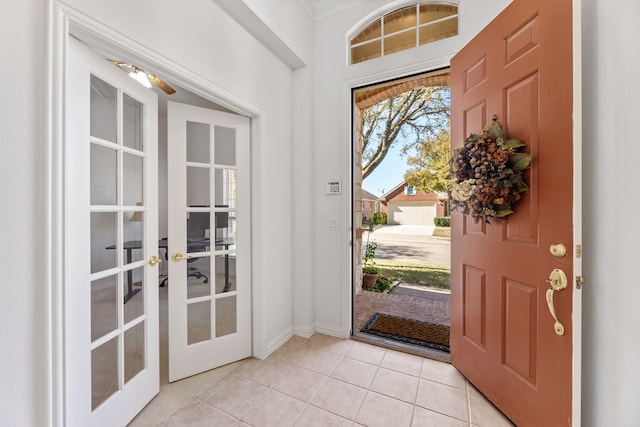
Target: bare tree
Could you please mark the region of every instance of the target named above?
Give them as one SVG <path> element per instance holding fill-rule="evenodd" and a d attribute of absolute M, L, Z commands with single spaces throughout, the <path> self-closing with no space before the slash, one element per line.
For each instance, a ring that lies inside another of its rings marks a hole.
<path fill-rule="evenodd" d="M 417 88 L 390 98 L 375 105 L 364 111 L 362 127 L 363 131 L 362 170 L 364 180 L 383 160 L 392 146 L 402 140 L 404 154 L 411 149 L 416 147 L 424 140 L 434 138 L 447 126 L 450 113 L 450 88 L 443 86 Z"/>

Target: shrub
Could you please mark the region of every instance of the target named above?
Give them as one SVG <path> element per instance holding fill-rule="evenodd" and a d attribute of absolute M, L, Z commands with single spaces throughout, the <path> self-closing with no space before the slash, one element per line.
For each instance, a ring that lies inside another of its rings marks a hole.
<path fill-rule="evenodd" d="M 387 214 L 384 212 L 375 212 L 372 219 L 374 224 L 387 224 Z"/>
<path fill-rule="evenodd" d="M 434 223 L 436 226 L 449 227 L 450 225 L 450 217 L 448 216 L 445 216 L 441 217 L 434 217 Z"/>

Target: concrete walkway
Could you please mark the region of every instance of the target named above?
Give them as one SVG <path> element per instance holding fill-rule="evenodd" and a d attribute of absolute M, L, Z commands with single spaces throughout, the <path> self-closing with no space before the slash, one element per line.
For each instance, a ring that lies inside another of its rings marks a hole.
<path fill-rule="evenodd" d="M 450 249 L 450 240 L 446 238 L 432 237 L 435 226 L 403 225 L 386 225 L 381 228 L 372 232 L 365 231 L 362 238 L 364 251 L 366 242 L 377 241 L 376 259 L 415 264 L 435 265 L 449 267 L 451 258 Z"/>
<path fill-rule="evenodd" d="M 384 225 L 384 226 L 376 230 L 372 234 L 378 236 L 385 235 L 389 235 L 397 238 L 401 238 L 411 236 L 432 236 L 436 226 L 420 225 Z"/>

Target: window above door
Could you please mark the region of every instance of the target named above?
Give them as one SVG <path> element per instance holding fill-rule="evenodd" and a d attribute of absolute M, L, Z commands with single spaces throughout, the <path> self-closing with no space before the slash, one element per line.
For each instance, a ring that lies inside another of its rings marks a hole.
<path fill-rule="evenodd" d="M 458 35 L 458 6 L 447 3 L 416 3 L 386 13 L 378 17 L 368 24 L 352 37 L 350 41 L 350 63 L 355 64 L 416 47 Z"/>

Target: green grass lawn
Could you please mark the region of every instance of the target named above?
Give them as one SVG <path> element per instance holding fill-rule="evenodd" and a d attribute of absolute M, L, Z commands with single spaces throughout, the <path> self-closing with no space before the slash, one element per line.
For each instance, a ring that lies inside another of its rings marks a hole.
<path fill-rule="evenodd" d="M 382 275 L 392 280 L 401 280 L 404 282 L 445 289 L 450 289 L 450 269 L 446 267 L 429 265 L 411 264 L 399 262 L 376 260 L 376 267 Z"/>
<path fill-rule="evenodd" d="M 440 226 L 436 227 L 433 233 L 433 237 L 445 237 L 450 238 L 451 234 L 450 229 L 450 227 L 438 227 Z"/>

